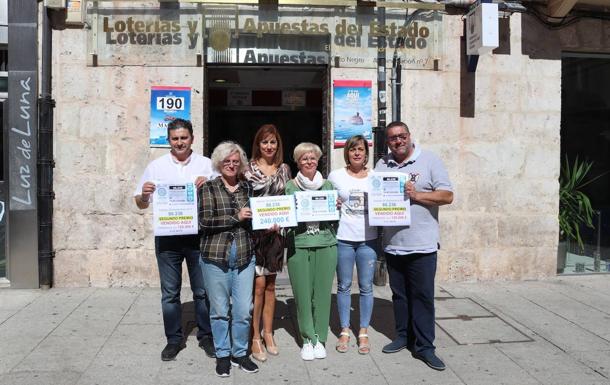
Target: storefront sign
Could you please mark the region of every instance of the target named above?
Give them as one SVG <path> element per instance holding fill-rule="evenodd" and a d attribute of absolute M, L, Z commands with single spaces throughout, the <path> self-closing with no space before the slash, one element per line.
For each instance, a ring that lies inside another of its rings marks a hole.
<path fill-rule="evenodd" d="M 206 40 L 206 62 L 211 63 L 269 64 L 328 64 L 330 59 L 328 50 L 329 44 L 329 36 L 297 35 L 264 34 L 260 36 L 255 33 L 241 33 L 231 41 L 231 45 L 218 47 L 213 39 Z M 226 38 L 230 39 L 230 32 L 226 29 Z M 218 36 L 219 31 L 212 31 L 213 36 Z"/>
<path fill-rule="evenodd" d="M 96 65 L 148 65 L 197 66 L 197 54 L 202 55 L 203 39 L 202 35 L 203 27 L 203 15 L 194 9 L 136 8 L 98 8 L 92 7 L 87 9 L 88 22 L 92 27 L 89 31 L 89 52 L 96 55 Z"/>
<path fill-rule="evenodd" d="M 5 147 L 8 164 L 8 190 L 6 204 L 9 230 L 7 239 L 9 264 L 8 276 L 12 288 L 38 288 L 40 283 L 38 237 L 40 231 L 38 213 L 38 118 L 39 108 L 38 57 L 35 53 L 38 46 L 38 5 L 36 0 L 22 0 L 8 2 L 8 72 L 8 92 L 9 96 L 8 108 L 4 111 L 8 119 L 5 133 L 9 143 Z"/>
<path fill-rule="evenodd" d="M 252 90 L 232 89 L 227 90 L 227 106 L 252 106 Z"/>
<path fill-rule="evenodd" d="M 302 91 L 282 90 L 282 106 L 293 107 L 306 107 L 306 91 Z"/>
<path fill-rule="evenodd" d="M 191 102 L 191 87 L 153 86 L 151 89 L 151 97 L 150 106 L 151 110 L 150 127 L 150 147 L 169 147 L 167 135 L 167 125 L 173 120 L 177 118 L 190 120 Z"/>
<path fill-rule="evenodd" d="M 83 10 L 84 8 L 84 2 L 87 0 L 68 0 L 66 6 L 66 13 L 67 11 L 66 22 L 69 23 L 83 23 L 84 19 L 83 20 L 84 14 Z"/>
<path fill-rule="evenodd" d="M 279 64 L 328 64 L 332 66 L 376 68 L 377 52 L 384 49 L 390 55 L 397 53 L 405 69 L 433 69 L 435 60 L 439 59 L 441 52 L 442 16 L 438 11 L 426 11 L 406 16 L 404 10 L 386 10 L 386 24 L 380 24 L 374 13 L 360 13 L 354 8 L 347 8 L 339 14 L 335 8 L 309 8 L 279 7 L 275 21 L 260 20 L 257 6 L 239 6 L 239 11 L 229 8 L 224 11 L 181 4 L 180 9 L 114 8 L 93 8 L 88 11 L 88 18 L 94 27 L 90 32 L 91 52 L 97 54 L 97 65 L 137 64 L 142 65 L 198 65 L 198 55 L 205 55 L 205 63 Z M 385 36 L 385 43 L 380 45 L 380 36 Z"/>
<path fill-rule="evenodd" d="M 10 126 L 9 137 L 9 156 L 13 164 L 10 168 L 10 198 L 12 210 L 24 210 L 35 209 L 37 205 L 36 173 L 37 167 L 37 104 L 36 71 L 11 71 L 9 75 L 9 93 L 14 96 L 11 101 L 16 105 L 9 110 L 9 122 Z"/>
<path fill-rule="evenodd" d="M 499 46 L 499 31 L 498 8 L 498 4 L 492 3 L 481 3 L 467 15 L 466 25 L 467 37 L 467 55 L 480 55 L 488 53 Z"/>
<path fill-rule="evenodd" d="M 334 148 L 341 148 L 349 138 L 355 135 L 363 135 L 369 143 L 372 143 L 372 112 L 371 81 L 366 80 L 335 80 L 333 84 L 334 103 L 333 107 L 334 115 Z"/>

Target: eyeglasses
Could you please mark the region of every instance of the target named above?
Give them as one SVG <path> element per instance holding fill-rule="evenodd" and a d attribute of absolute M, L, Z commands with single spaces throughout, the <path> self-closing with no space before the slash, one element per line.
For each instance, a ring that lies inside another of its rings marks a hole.
<path fill-rule="evenodd" d="M 298 160 L 302 163 L 313 162 L 318 162 L 318 159 L 315 157 L 303 157 Z"/>
<path fill-rule="evenodd" d="M 396 135 L 388 137 L 388 142 L 392 142 L 403 141 L 407 140 L 408 136 L 408 134 L 402 134 L 400 135 Z"/>
<path fill-rule="evenodd" d="M 241 161 L 239 160 L 223 160 L 223 166 L 228 166 L 232 165 L 235 166 L 239 166 L 241 163 Z"/>

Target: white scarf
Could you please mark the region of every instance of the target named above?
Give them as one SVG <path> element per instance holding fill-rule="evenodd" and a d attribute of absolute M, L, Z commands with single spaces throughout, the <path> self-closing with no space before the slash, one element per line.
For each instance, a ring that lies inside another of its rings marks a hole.
<path fill-rule="evenodd" d="M 301 190 L 318 190 L 323 186 L 324 180 L 320 172 L 316 170 L 313 180 L 311 180 L 305 176 L 299 171 L 295 178 L 295 182 Z"/>
<path fill-rule="evenodd" d="M 295 178 L 295 182 L 298 187 L 302 190 L 311 190 L 315 191 L 320 189 L 324 183 L 324 179 L 319 171 L 317 171 L 312 180 L 305 176 L 299 171 Z M 307 234 L 314 235 L 320 233 L 319 226 L 319 222 L 306 222 Z"/>

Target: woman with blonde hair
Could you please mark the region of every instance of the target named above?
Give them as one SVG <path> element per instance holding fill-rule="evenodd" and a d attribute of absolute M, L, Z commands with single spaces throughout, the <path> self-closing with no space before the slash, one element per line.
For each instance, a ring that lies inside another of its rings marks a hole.
<path fill-rule="evenodd" d="M 277 273 L 282 270 L 284 255 L 284 240 L 279 228 L 277 225 L 267 230 L 255 231 L 253 235 L 255 247 L 256 263 L 255 269 L 253 319 L 252 323 L 253 331 L 251 348 L 252 352 L 252 357 L 262 362 L 268 360 L 263 345 L 264 344 L 269 355 L 278 355 L 279 351 L 273 337 L 273 322 L 275 307 L 275 284 Z M 252 150 L 252 157 L 245 172 L 245 177 L 251 184 L 255 197 L 284 195 L 286 183 L 292 178 L 289 166 L 283 162 L 283 149 L 281 136 L 277 128 L 272 124 L 264 124 L 259 129 L 254 138 Z M 262 317 L 262 332 L 261 329 L 261 315 Z"/>
<path fill-rule="evenodd" d="M 288 257 L 288 271 L 296 304 L 299 330 L 303 343 L 301 351 L 301 359 L 308 361 L 315 359 L 322 359 L 326 357 L 325 343 L 328 333 L 332 284 L 337 262 L 336 235 L 333 222 L 300 222 L 296 228 L 289 228 L 287 239 Z M 305 142 L 297 145 L 294 151 L 294 159 L 299 170 L 295 178 L 289 181 L 286 186 L 286 195 L 292 195 L 297 191 L 318 190 L 333 190 L 332 184 L 324 179 L 317 169 L 318 163 L 322 153 L 317 145 Z"/>

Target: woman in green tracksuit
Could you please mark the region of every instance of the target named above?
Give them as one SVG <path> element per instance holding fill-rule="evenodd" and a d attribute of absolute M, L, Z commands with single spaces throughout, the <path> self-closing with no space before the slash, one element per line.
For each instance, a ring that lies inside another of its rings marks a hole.
<path fill-rule="evenodd" d="M 288 271 L 297 308 L 297 315 L 300 334 L 303 340 L 301 355 L 303 360 L 309 361 L 315 358 L 322 359 L 326 357 L 325 343 L 328 335 L 332 283 L 337 263 L 336 235 L 335 222 L 300 222 L 296 228 L 289 228 L 287 239 L 288 259 Z M 320 149 L 316 144 L 304 142 L 294 148 L 294 159 L 299 170 L 295 178 L 286 183 L 285 195 L 291 195 L 298 191 L 315 190 L 334 190 L 332 184 L 324 179 L 321 174 L 317 171 L 318 161 L 322 154 Z"/>

